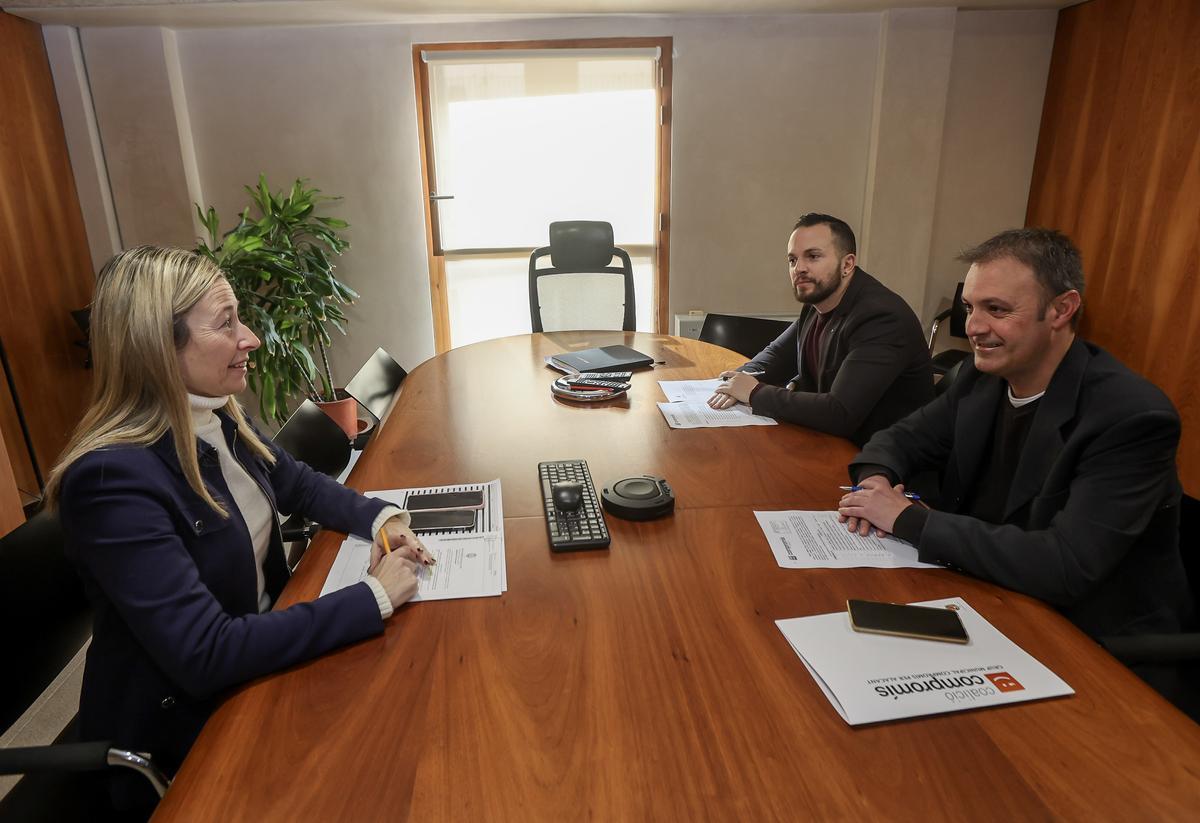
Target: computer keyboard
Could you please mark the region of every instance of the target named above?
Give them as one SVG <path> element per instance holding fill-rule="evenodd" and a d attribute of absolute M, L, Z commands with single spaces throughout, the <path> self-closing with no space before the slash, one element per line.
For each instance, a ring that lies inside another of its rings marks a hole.
<path fill-rule="evenodd" d="M 571 551 L 607 547 L 610 543 L 610 538 L 586 462 L 582 460 L 542 461 L 538 466 L 550 543 L 552 551 Z M 562 481 L 575 481 L 582 485 L 582 501 L 578 509 L 572 512 L 562 512 L 555 507 L 552 494 L 552 484 Z"/>

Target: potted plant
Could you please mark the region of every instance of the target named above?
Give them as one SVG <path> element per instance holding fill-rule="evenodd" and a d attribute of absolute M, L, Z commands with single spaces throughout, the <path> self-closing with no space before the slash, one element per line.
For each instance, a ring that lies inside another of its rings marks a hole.
<path fill-rule="evenodd" d="M 333 260 L 350 246 L 340 232 L 349 226 L 345 221 L 315 213 L 321 206 L 342 198 L 325 196 L 298 178 L 288 192 L 271 193 L 264 175 L 259 176 L 257 187 L 245 187 L 258 214 L 252 215 L 250 206 L 241 212 L 238 225 L 221 236 L 218 215 L 211 205 L 205 213 L 197 203 L 196 210 L 208 234 L 208 242 L 201 241 L 196 250 L 214 260 L 226 274 L 240 305 L 241 319 L 262 339 L 262 346 L 250 355 L 249 385 L 258 396 L 262 420 L 282 423 L 289 415 L 289 399 L 302 393 L 319 404 L 353 437 L 357 428 L 355 400 L 336 389 L 327 351 L 331 341 L 330 328 L 345 334 L 345 316 L 341 307 L 350 304 L 359 296 L 335 276 Z"/>

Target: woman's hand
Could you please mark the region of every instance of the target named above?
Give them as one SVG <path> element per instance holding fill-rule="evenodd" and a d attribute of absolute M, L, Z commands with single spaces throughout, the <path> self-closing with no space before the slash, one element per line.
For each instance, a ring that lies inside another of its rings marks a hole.
<path fill-rule="evenodd" d="M 371 564 L 373 565 L 386 553 L 382 535 L 386 532 L 388 544 L 392 553 L 414 562 L 427 566 L 433 566 L 437 561 L 428 551 L 420 540 L 410 528 L 402 523 L 400 518 L 394 517 L 385 522 L 379 534 L 376 535 L 371 548 Z"/>
<path fill-rule="evenodd" d="M 411 599 L 417 591 L 416 562 L 401 555 L 399 551 L 395 551 L 373 560 L 369 573 L 380 583 L 387 595 L 394 609 Z"/>

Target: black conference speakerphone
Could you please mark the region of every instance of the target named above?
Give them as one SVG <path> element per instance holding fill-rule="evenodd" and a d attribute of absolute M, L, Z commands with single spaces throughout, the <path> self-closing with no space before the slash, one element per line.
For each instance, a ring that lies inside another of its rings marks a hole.
<path fill-rule="evenodd" d="M 553 551 L 572 551 L 607 547 L 610 543 L 610 537 L 586 461 L 582 460 L 542 461 L 538 466 L 550 545 Z M 555 506 L 552 490 L 553 484 L 561 481 L 576 482 L 582 486 L 582 499 L 578 509 L 570 512 L 559 511 Z"/>

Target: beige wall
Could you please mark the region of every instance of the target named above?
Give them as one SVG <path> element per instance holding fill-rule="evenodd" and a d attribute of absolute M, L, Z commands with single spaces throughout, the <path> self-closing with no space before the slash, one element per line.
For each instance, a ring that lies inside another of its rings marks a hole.
<path fill-rule="evenodd" d="M 934 316 L 940 299 L 952 297 L 956 283 L 962 280 L 966 270 L 953 258 L 965 248 L 1006 229 L 1024 225 L 1057 12 L 998 12 L 959 13 L 955 35 L 955 48 L 951 67 L 927 280 L 923 302 L 915 304 L 927 320 Z"/>
<path fill-rule="evenodd" d="M 167 45 L 173 34 L 165 29 L 100 29 L 87 29 L 80 33 L 96 122 L 98 126 L 120 238 L 125 248 L 147 243 L 190 245 L 194 233 L 187 209 L 188 188 L 180 148 L 183 144 L 175 113 L 176 102 L 166 64 Z M 69 142 L 74 156 L 74 141 Z"/>
<path fill-rule="evenodd" d="M 70 159 L 86 228 L 94 271 L 98 271 L 105 261 L 122 248 L 95 115 L 91 91 L 84 68 L 78 29 L 59 26 L 42 29 L 69 148 Z"/>
<path fill-rule="evenodd" d="M 675 38 L 671 311 L 776 312 L 792 310 L 783 262 L 787 232 L 798 213 L 819 209 L 843 216 L 859 231 L 864 267 L 891 283 L 927 320 L 931 300 L 959 277 L 947 257 L 992 229 L 1022 222 L 1054 28 L 1055 12 L 969 12 L 913 10 L 886 13 L 760 17 L 587 18 L 497 23 L 181 30 L 172 34 L 156 28 L 83 30 L 81 41 L 123 242 L 185 242 L 193 227 L 190 202 L 202 197 L 228 217 L 246 202 L 241 187 L 264 171 L 277 187 L 300 175 L 345 198 L 338 213 L 350 222 L 353 247 L 339 271 L 365 299 L 351 310 L 351 337 L 334 345 L 334 365 L 345 375 L 381 344 L 410 368 L 433 353 L 411 62 L 413 42 L 663 35 Z"/>
<path fill-rule="evenodd" d="M 873 136 L 861 232 L 860 265 L 883 279 L 919 312 L 927 273 L 948 85 L 957 13 L 951 9 L 889 11 L 883 14 L 872 124 Z"/>

